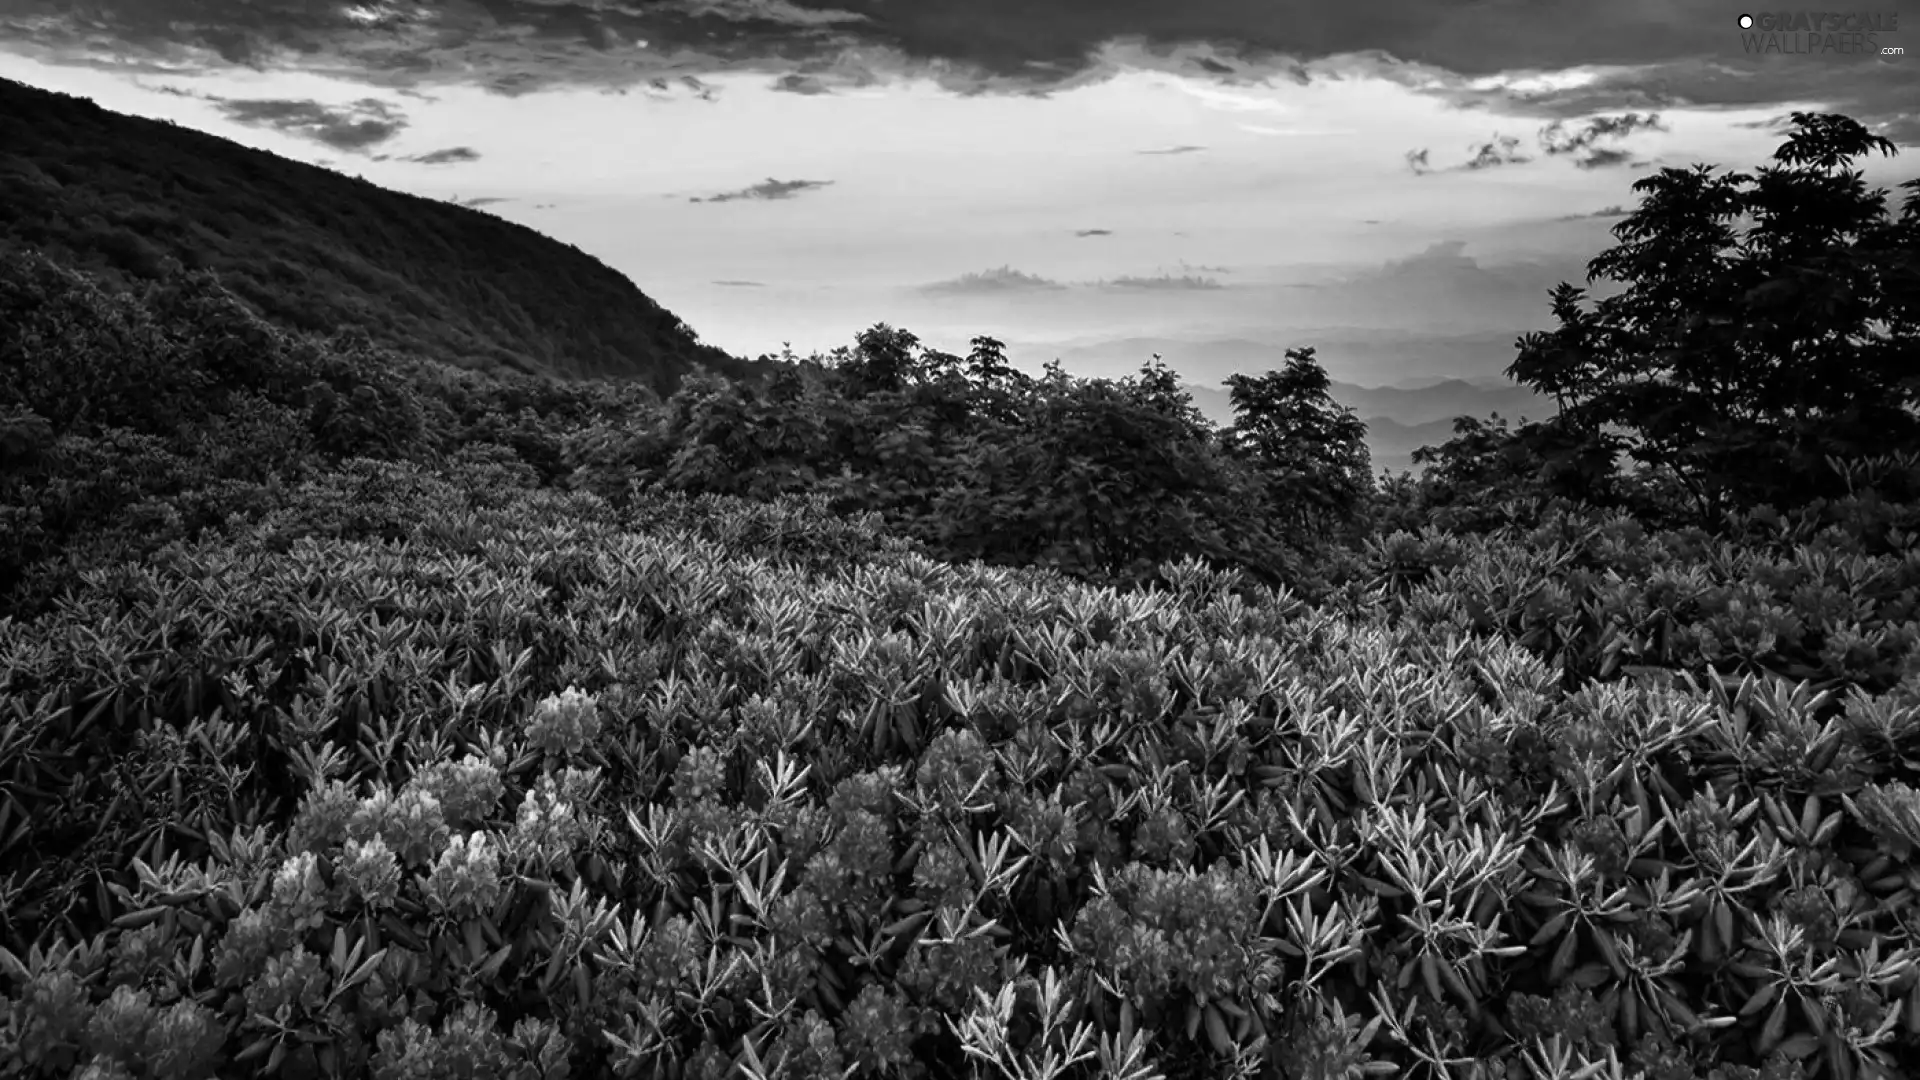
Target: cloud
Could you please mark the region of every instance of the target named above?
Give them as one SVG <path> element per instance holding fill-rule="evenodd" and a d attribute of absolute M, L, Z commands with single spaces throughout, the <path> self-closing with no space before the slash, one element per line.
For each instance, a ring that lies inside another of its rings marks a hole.
<path fill-rule="evenodd" d="M 797 194 L 831 185 L 834 181 L 798 180 L 780 180 L 769 178 L 764 181 L 746 188 L 704 197 L 691 197 L 688 201 L 696 203 L 719 203 L 746 199 L 759 200 L 788 200 Z"/>
<path fill-rule="evenodd" d="M 764 283 L 756 281 L 744 280 L 720 279 L 722 280 L 714 280 L 711 284 L 730 287 L 764 287 Z"/>
<path fill-rule="evenodd" d="M 1575 161 L 1576 166 L 1583 169 L 1592 169 L 1628 165 L 1645 166 L 1647 162 L 1634 159 L 1630 153 L 1624 150 L 1603 147 L 1594 149 Z"/>
<path fill-rule="evenodd" d="M 1911 103 L 1920 99 L 1920 66 L 1866 57 L 1824 57 L 1817 54 L 1785 58 L 1742 55 L 1737 39 L 1734 44 L 1691 58 L 1596 67 L 1583 72 L 1579 78 L 1533 85 L 1522 79 L 1474 81 L 1447 74 L 1424 88 L 1426 93 L 1459 106 L 1551 120 L 1572 120 L 1600 113 L 1651 111 L 1649 130 L 1663 130 L 1656 115 L 1662 109 L 1683 108 L 1740 110 L 1778 108 L 1782 115 L 1814 104 L 1819 110 L 1845 113 L 1903 146 L 1920 146 L 1920 114 Z"/>
<path fill-rule="evenodd" d="M 311 100 L 277 99 L 228 99 L 201 95 L 214 104 L 230 120 L 246 126 L 274 129 L 290 135 L 318 142 L 338 150 L 361 153 L 394 137 L 408 125 L 404 116 L 395 108 L 377 99 L 365 98 L 345 106 L 330 105 Z"/>
<path fill-rule="evenodd" d="M 797 73 L 791 73 L 779 77 L 774 83 L 772 88 L 778 91 L 810 96 L 827 94 L 831 92 L 828 85 L 816 77 Z"/>
<path fill-rule="evenodd" d="M 457 205 L 471 208 L 511 201 L 511 199 L 502 197 L 475 197 L 473 198 L 456 200 Z"/>
<path fill-rule="evenodd" d="M 1574 221 L 1596 219 L 1627 217 L 1630 211 L 1618 204 L 1613 204 L 1591 212 L 1566 215 L 1555 220 L 1561 221 Z"/>
<path fill-rule="evenodd" d="M 478 0 L 459 4 L 363 0 L 7 0 L 0 12 L 0 41 L 49 61 L 176 76 L 224 66 L 271 67 L 398 88 L 468 85 L 514 95 L 561 87 L 649 90 L 675 96 L 711 97 L 707 76 L 760 72 L 795 93 L 823 93 L 909 75 L 968 93 L 1040 94 L 1143 67 L 1227 85 L 1282 79 L 1304 82 L 1359 73 L 1383 74 L 1458 105 L 1549 118 L 1675 107 L 1788 109 L 1819 101 L 1907 142 L 1920 136 L 1920 66 L 1910 60 L 1841 53 L 1763 55 L 1750 51 L 1722 0 L 1638 0 L 1623 7 L 1580 0 L 1436 4 L 1429 0 L 1330 5 L 1321 0 L 1006 0 L 982 9 L 979 0 Z M 1556 80 L 1539 74 L 1577 70 L 1579 80 Z"/>
<path fill-rule="evenodd" d="M 1081 238 L 1112 235 L 1112 231 L 1104 228 L 1090 228 L 1075 231 L 1074 235 Z"/>
<path fill-rule="evenodd" d="M 1057 292 L 1071 289 L 1105 291 L 1119 290 L 1188 291 L 1210 291 L 1227 288 L 1222 283 L 1206 274 L 1227 272 L 1225 267 L 1192 266 L 1182 261 L 1179 267 L 1188 272 L 1178 276 L 1164 272 L 1151 276 L 1127 275 L 1094 281 L 1062 282 L 1018 270 L 1005 266 L 920 286 L 917 291 L 935 295 L 1002 295 L 1018 293 Z"/>
<path fill-rule="evenodd" d="M 1510 136 L 1497 136 L 1492 140 L 1478 145 L 1471 157 L 1460 167 L 1466 170 L 1475 171 L 1511 164 L 1523 164 L 1533 159 L 1518 152 L 1519 138 Z"/>
<path fill-rule="evenodd" d="M 1007 266 L 997 268 L 980 272 L 967 273 L 953 279 L 931 283 L 920 287 L 921 292 L 939 295 L 967 295 L 1002 294 L 1014 292 L 1051 291 L 1065 289 L 1064 284 L 1020 271 Z"/>
<path fill-rule="evenodd" d="M 1548 293 L 1560 281 L 1584 282 L 1587 256 L 1491 262 L 1469 253 L 1467 241 L 1449 238 L 1364 271 L 1305 286 L 1313 313 L 1333 324 L 1371 325 L 1405 319 L 1421 323 L 1455 319 L 1495 326 L 1525 327 L 1537 324 L 1548 307 Z"/>
<path fill-rule="evenodd" d="M 1657 114 L 1628 113 L 1623 115 L 1594 117 L 1572 127 L 1559 118 L 1539 129 L 1535 136 L 1537 144 L 1547 156 L 1572 156 L 1575 165 L 1583 170 L 1629 164 L 1643 164 L 1622 148 L 1596 145 L 1599 140 L 1619 140 L 1643 131 L 1669 131 Z M 1506 165 L 1526 163 L 1534 159 L 1519 151 L 1520 139 L 1516 136 L 1496 134 L 1490 141 L 1469 146 L 1466 160 L 1448 168 L 1452 170 L 1477 171 Z M 1410 168 L 1418 175 L 1436 171 L 1431 165 L 1429 149 L 1422 148 L 1407 153 L 1406 158 Z"/>
<path fill-rule="evenodd" d="M 1195 145 L 1180 145 L 1162 149 L 1142 150 L 1136 153 L 1144 155 L 1176 155 L 1204 151 L 1207 147 Z"/>
<path fill-rule="evenodd" d="M 1215 290 L 1225 288 L 1220 282 L 1212 278 L 1194 275 L 1175 276 L 1164 274 L 1152 277 L 1123 276 L 1098 283 L 1101 287 L 1124 289 L 1176 291 Z"/>
<path fill-rule="evenodd" d="M 1669 129 L 1657 113 L 1643 114 L 1630 112 L 1616 117 L 1600 116 L 1570 129 L 1564 120 L 1555 120 L 1540 131 L 1539 139 L 1544 151 L 1550 155 L 1574 153 L 1591 148 L 1598 139 L 1618 139 L 1642 130 L 1665 132 Z"/>
<path fill-rule="evenodd" d="M 402 159 L 410 162 L 433 165 L 474 162 L 482 156 L 471 147 L 459 146 L 446 148 Z"/>

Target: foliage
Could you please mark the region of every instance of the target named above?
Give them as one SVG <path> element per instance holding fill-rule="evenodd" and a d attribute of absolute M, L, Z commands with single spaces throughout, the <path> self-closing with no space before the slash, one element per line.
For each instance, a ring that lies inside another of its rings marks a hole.
<path fill-rule="evenodd" d="M 1509 376 L 1562 402 L 1553 425 L 1600 449 L 1618 432 L 1634 460 L 1670 471 L 1690 490 L 1697 515 L 1709 521 L 1727 509 L 1770 504 L 1785 510 L 1824 493 L 1826 457 L 1920 450 L 1920 182 L 1904 184 L 1911 192 L 1898 218 L 1888 215 L 1885 192 L 1868 192 L 1850 162 L 1876 149 L 1891 155 L 1895 146 L 1845 117 L 1795 112 L 1793 128 L 1770 166 L 1753 175 L 1669 168 L 1634 183 L 1642 205 L 1613 229 L 1622 243 L 1592 260 L 1589 278 L 1606 277 L 1629 286 L 1587 311 L 1580 306 L 1585 291 L 1563 283 L 1553 295 L 1559 329 L 1524 337 Z"/>
<path fill-rule="evenodd" d="M 1187 561 L 1159 569 L 1165 586 L 1129 595 L 1030 571 L 942 565 L 856 525 L 831 569 L 788 558 L 769 508 L 741 501 L 664 504 L 657 531 L 587 495 L 523 489 L 476 508 L 458 477 L 367 461 L 352 467 L 416 513 L 389 537 L 291 537 L 270 523 L 88 578 L 88 591 L 30 625 L 0 620 L 0 689 L 13 713 L 0 756 L 6 818 L 0 1064 L 10 1075 L 223 1075 L 240 1068 L 294 1075 L 813 1075 L 820 1068 L 903 1076 L 1450 1076 L 1473 1060 L 1499 1075 L 1573 1078 L 1624 1060 L 1641 1076 L 1891 1076 L 1920 1048 L 1911 904 L 1920 678 L 1912 627 L 1877 644 L 1890 669 L 1836 701 L 1817 679 L 1851 675 L 1855 652 L 1826 650 L 1814 684 L 1763 674 L 1562 686 L 1534 643 L 1462 624 L 1471 584 L 1344 617 Z M 1795 606 L 1898 604 L 1917 554 L 1908 540 L 1893 571 L 1809 552 Z M 1649 601 L 1728 558 L 1683 538 L 1637 537 L 1617 526 L 1587 541 L 1615 560 L 1665 559 L 1642 578 Z M 1493 574 L 1529 548 L 1489 542 L 1451 557 L 1473 575 Z M 1732 606 L 1672 599 L 1671 622 L 1713 627 Z M 342 515 L 356 506 L 309 482 L 298 497 Z M 1755 657 L 1753 640 L 1732 633 L 1722 646 Z"/>
<path fill-rule="evenodd" d="M 579 250 L 482 211 L 398 192 L 167 123 L 108 112 L 86 100 L 0 79 L 0 249 L 37 248 L 122 288 L 165 277 L 178 268 L 211 270 L 250 307 L 281 329 L 321 333 L 357 324 L 384 346 L 415 357 L 492 371 L 636 378 L 665 394 L 687 373 L 708 368 L 746 377 L 759 367 L 701 343 L 688 327 L 616 272 Z"/>
<path fill-rule="evenodd" d="M 1373 488 L 1363 422 L 1333 401 L 1328 391 L 1330 380 L 1314 358 L 1313 348 L 1288 350 L 1285 369 L 1255 377 L 1237 373 L 1227 379 L 1237 420 L 1223 435 L 1231 454 L 1257 464 L 1275 504 L 1284 508 L 1295 536 L 1336 536 L 1350 531 Z"/>

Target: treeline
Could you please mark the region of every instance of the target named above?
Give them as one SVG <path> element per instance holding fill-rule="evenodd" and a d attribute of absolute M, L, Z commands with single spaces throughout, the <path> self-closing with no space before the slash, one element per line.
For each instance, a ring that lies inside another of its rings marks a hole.
<path fill-rule="evenodd" d="M 1628 288 L 1589 309 L 1571 285 L 1553 295 L 1559 330 L 1521 338 L 1511 377 L 1561 401 L 1558 417 L 1521 427 L 1462 417 L 1451 442 L 1418 454 L 1424 476 L 1372 477 L 1360 421 L 1329 399 L 1327 377 L 1310 347 L 1291 351 L 1284 370 L 1230 379 L 1236 422 L 1215 430 L 1157 358 L 1125 380 L 1078 379 L 1051 365 L 1037 377 L 1013 368 L 997 340 L 977 336 L 964 357 L 924 347 L 910 332 L 878 324 L 828 356 L 762 358 L 758 379 L 694 373 L 665 401 L 637 382 L 476 373 L 385 348 L 357 328 L 322 336 L 264 320 L 212 270 L 174 267 L 121 292 L 40 252 L 0 251 L 0 572 L 8 611 L 39 611 L 83 572 L 260 518 L 284 505 L 287 489 L 358 457 L 487 471 L 501 483 L 589 491 L 621 506 L 638 494 L 821 495 L 837 513 L 872 513 L 940 558 L 1053 568 L 1081 580 L 1127 587 L 1155 581 L 1160 565 L 1189 556 L 1321 599 L 1340 593 L 1366 540 L 1431 526 L 1478 534 L 1570 504 L 1628 512 L 1651 527 L 1721 529 L 1732 515 L 1764 507 L 1787 512 L 1835 494 L 1831 461 L 1920 448 L 1919 194 L 1896 217 L 1848 165 L 1887 144 L 1845 117 L 1799 115 L 1772 166 L 1754 175 L 1668 170 L 1637 183 L 1644 200 L 1592 267 Z"/>

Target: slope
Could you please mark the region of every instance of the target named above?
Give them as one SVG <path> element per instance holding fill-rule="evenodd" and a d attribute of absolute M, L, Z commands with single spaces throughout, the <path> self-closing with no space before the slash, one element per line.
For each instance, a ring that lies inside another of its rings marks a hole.
<path fill-rule="evenodd" d="M 216 270 L 222 282 L 277 326 L 324 333 L 357 323 L 378 343 L 407 354 L 477 370 L 510 370 L 568 378 L 600 376 L 637 379 L 665 394 L 688 372 L 707 367 L 738 377 L 759 367 L 698 341 L 693 331 L 615 270 L 570 245 L 475 209 L 401 193 L 166 122 L 113 113 L 85 100 L 0 78 L 0 246 L 37 247 L 57 260 L 127 286 L 164 274 L 170 262 Z"/>

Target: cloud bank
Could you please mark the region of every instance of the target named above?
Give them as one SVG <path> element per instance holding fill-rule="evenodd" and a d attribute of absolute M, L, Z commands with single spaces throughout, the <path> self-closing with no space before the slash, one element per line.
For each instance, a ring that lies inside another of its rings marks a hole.
<path fill-rule="evenodd" d="M 1780 108 L 1816 101 L 1872 124 L 1895 141 L 1920 144 L 1920 62 L 1853 51 L 1769 52 L 1744 41 L 1733 10 L 1719 0 L 1609 5 L 1580 0 L 1469 4 L 1411 0 L 1335 5 L 1315 0 L 748 0 L 460 0 L 431 4 L 386 0 L 95 0 L 0 0 L 0 39 L 50 61 L 177 75 L 222 65 L 297 70 L 396 88 L 470 85 L 513 96 L 562 85 L 710 99 L 714 89 L 703 80 L 722 73 L 764 73 L 778 88 L 804 94 L 829 93 L 903 77 L 926 78 L 965 93 L 1045 93 L 1143 66 L 1225 83 L 1282 79 L 1304 82 L 1356 73 L 1384 74 L 1465 108 L 1485 107 L 1547 119 L 1679 107 Z M 1557 81 L 1527 76 L 1578 68 L 1583 78 Z M 1914 49 L 1907 29 L 1876 43 Z"/>

